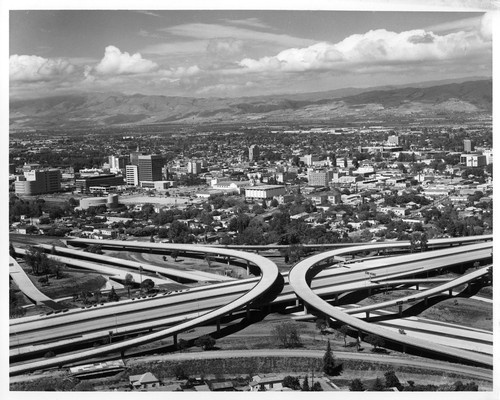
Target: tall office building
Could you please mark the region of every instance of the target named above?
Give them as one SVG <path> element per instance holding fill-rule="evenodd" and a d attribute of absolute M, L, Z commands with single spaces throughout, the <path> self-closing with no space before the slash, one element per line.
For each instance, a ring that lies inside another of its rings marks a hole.
<path fill-rule="evenodd" d="M 251 145 L 249 148 L 249 160 L 252 161 L 257 161 L 259 158 L 260 154 L 260 150 L 258 146 L 256 145 Z"/>
<path fill-rule="evenodd" d="M 192 160 L 193 161 L 189 161 L 187 165 L 187 171 L 189 174 L 198 175 L 201 171 L 201 165 L 202 165 L 200 161 Z"/>
<path fill-rule="evenodd" d="M 18 176 L 15 185 L 15 190 L 16 194 L 25 195 L 33 195 L 57 192 L 61 190 L 61 172 L 57 169 L 47 169 L 43 170 L 33 170 L 24 172 L 24 176 Z"/>
<path fill-rule="evenodd" d="M 139 156 L 143 154 L 143 153 L 139 151 L 139 148 L 136 148 L 138 149 L 134 152 L 131 152 L 129 157 L 130 159 L 130 164 L 134 165 L 138 165 L 138 160 Z"/>
<path fill-rule="evenodd" d="M 467 139 L 465 139 L 464 142 L 464 151 L 465 153 L 469 153 L 472 152 L 472 144 L 471 140 Z"/>
<path fill-rule="evenodd" d="M 139 182 L 148 181 L 146 182 L 159 181 L 163 180 L 162 172 L 162 168 L 164 164 L 162 155 L 139 155 L 138 158 Z"/>
<path fill-rule="evenodd" d="M 126 161 L 127 161 L 125 157 L 121 156 L 109 156 L 108 159 L 110 170 L 115 172 L 124 169 L 127 163 Z"/>
<path fill-rule="evenodd" d="M 126 184 L 129 185 L 138 186 L 139 184 L 139 179 L 138 166 L 136 165 L 127 165 L 125 168 L 126 171 L 125 176 L 126 180 Z"/>

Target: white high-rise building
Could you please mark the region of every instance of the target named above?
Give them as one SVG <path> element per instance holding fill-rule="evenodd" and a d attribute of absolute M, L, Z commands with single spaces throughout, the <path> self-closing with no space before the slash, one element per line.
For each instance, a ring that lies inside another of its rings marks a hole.
<path fill-rule="evenodd" d="M 108 157 L 108 162 L 110 171 L 116 173 L 121 171 L 125 168 L 126 164 L 126 158 L 122 156 L 113 156 L 113 155 Z"/>
<path fill-rule="evenodd" d="M 138 166 L 136 165 L 128 165 L 124 168 L 126 168 L 126 181 L 127 185 L 139 186 L 139 177 Z"/>
<path fill-rule="evenodd" d="M 196 160 L 191 160 L 193 161 L 189 161 L 187 165 L 187 171 L 189 174 L 198 175 L 200 172 L 201 174 L 201 162 Z"/>

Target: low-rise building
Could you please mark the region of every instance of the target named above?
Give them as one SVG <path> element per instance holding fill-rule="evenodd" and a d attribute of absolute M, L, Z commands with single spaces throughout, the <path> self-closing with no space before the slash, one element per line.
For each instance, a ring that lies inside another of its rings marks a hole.
<path fill-rule="evenodd" d="M 129 381 L 131 386 L 135 389 L 143 389 L 154 388 L 160 385 L 159 379 L 154 376 L 151 372 L 147 372 L 141 375 L 133 375 L 129 376 Z"/>
<path fill-rule="evenodd" d="M 282 196 L 286 194 L 286 190 L 284 186 L 274 185 L 263 185 L 250 187 L 245 188 L 245 199 L 272 199 L 273 197 L 277 197 Z"/>

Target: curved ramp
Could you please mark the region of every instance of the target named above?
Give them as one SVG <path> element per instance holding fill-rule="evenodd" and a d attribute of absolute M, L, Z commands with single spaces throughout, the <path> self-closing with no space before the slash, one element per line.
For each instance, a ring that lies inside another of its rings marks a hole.
<path fill-rule="evenodd" d="M 53 302 L 53 300 L 41 292 L 32 282 L 24 271 L 13 257 L 9 255 L 9 275 L 14 281 L 22 292 L 28 298 L 34 303 L 38 305 L 43 304 L 47 302 Z"/>
<path fill-rule="evenodd" d="M 368 251 L 394 247 L 401 248 L 409 247 L 408 243 L 384 243 L 380 244 L 371 244 L 360 247 L 341 249 L 327 252 L 307 258 L 291 269 L 289 276 L 289 282 L 298 297 L 302 299 L 305 304 L 313 307 L 328 316 L 361 331 L 368 333 L 377 335 L 389 341 L 413 348 L 419 348 L 454 359 L 489 367 L 493 367 L 493 357 L 486 355 L 460 349 L 452 348 L 416 338 L 409 338 L 402 335 L 376 325 L 363 321 L 344 312 L 322 300 L 319 296 L 317 296 L 309 286 L 307 277 L 310 270 L 321 262 L 332 257 L 345 255 L 362 250 Z"/>
<path fill-rule="evenodd" d="M 277 267 L 275 263 L 263 257 L 253 254 L 225 249 L 215 249 L 203 248 L 193 245 L 166 245 L 167 249 L 172 249 L 194 251 L 200 251 L 205 253 L 220 254 L 232 257 L 243 259 L 253 263 L 260 269 L 261 273 L 260 279 L 252 289 L 232 302 L 193 319 L 154 333 L 117 343 L 108 345 L 93 349 L 44 360 L 32 362 L 15 366 L 11 366 L 9 371 L 10 375 L 20 374 L 39 369 L 52 367 L 80 361 L 101 355 L 106 353 L 123 351 L 128 348 L 156 341 L 171 336 L 175 335 L 184 331 L 215 320 L 223 316 L 243 308 L 267 294 L 279 280 L 280 275 Z"/>

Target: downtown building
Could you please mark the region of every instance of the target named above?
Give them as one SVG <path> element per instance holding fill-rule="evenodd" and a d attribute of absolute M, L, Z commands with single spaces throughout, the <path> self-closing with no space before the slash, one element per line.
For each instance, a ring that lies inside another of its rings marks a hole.
<path fill-rule="evenodd" d="M 260 147 L 254 144 L 249 147 L 249 161 L 256 161 L 259 159 L 260 155 Z"/>
<path fill-rule="evenodd" d="M 24 172 L 24 175 L 21 175 L 16 178 L 15 187 L 15 193 L 19 195 L 37 195 L 57 192 L 61 190 L 61 171 L 58 169 L 49 169 L 39 170 L 37 169 Z"/>
<path fill-rule="evenodd" d="M 308 173 L 308 185 L 311 186 L 324 187 L 328 187 L 333 177 L 333 171 L 331 170 L 325 170 L 313 171 L 309 170 Z"/>
<path fill-rule="evenodd" d="M 164 165 L 163 161 L 163 157 L 160 155 L 139 155 L 137 160 L 139 183 L 146 182 L 162 181 L 163 178 L 162 169 Z"/>

